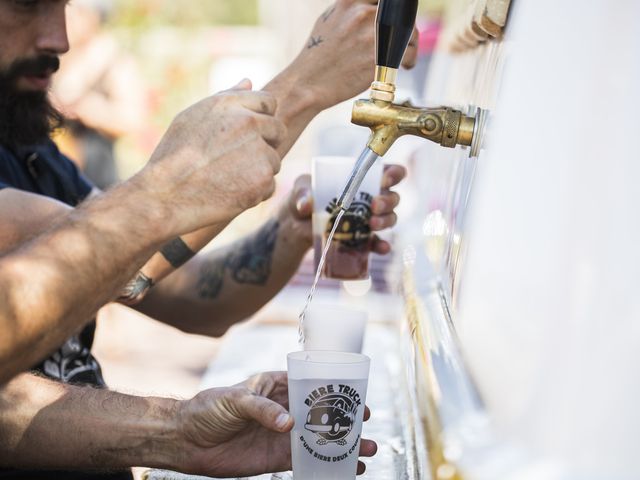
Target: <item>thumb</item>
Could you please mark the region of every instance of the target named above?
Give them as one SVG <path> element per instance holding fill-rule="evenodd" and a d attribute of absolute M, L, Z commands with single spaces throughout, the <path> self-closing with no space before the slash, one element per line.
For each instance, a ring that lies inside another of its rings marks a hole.
<path fill-rule="evenodd" d="M 305 220 L 309 218 L 313 212 L 313 201 L 311 189 L 311 181 L 309 175 L 303 175 L 296 180 L 291 198 L 291 209 L 293 212 L 295 217 L 301 220 Z"/>
<path fill-rule="evenodd" d="M 229 89 L 228 90 L 228 91 L 241 90 L 249 90 L 249 92 L 253 88 L 251 80 L 247 78 L 244 78 L 237 84 Z"/>
<path fill-rule="evenodd" d="M 294 422 L 293 418 L 282 405 L 256 394 L 244 396 L 238 406 L 240 415 L 249 420 L 253 420 L 270 430 L 283 433 L 289 431 L 293 428 Z"/>

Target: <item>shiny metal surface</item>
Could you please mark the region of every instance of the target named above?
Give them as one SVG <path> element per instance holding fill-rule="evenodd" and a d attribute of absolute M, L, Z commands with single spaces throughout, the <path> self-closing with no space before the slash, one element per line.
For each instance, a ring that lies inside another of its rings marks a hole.
<path fill-rule="evenodd" d="M 474 129 L 473 132 L 473 139 L 471 144 L 470 157 L 475 158 L 479 156 L 483 143 L 485 136 L 485 131 L 489 112 L 480 108 L 476 108 Z"/>
<path fill-rule="evenodd" d="M 373 100 L 377 100 L 385 102 L 393 102 L 395 97 L 396 85 L 398 70 L 392 68 L 380 66 L 376 66 L 375 79 L 371 86 L 370 97 Z"/>
<path fill-rule="evenodd" d="M 458 145 L 468 146 L 472 145 L 476 119 L 472 116 L 467 116 L 457 110 L 445 107 L 435 108 L 419 108 L 408 105 L 398 105 L 387 101 L 367 100 L 357 100 L 354 104 L 352 112 L 352 123 L 369 128 L 371 133 L 367 146 L 380 156 L 384 156 L 394 144 L 397 139 L 405 135 L 412 135 L 427 139 L 448 148 L 453 148 Z"/>
<path fill-rule="evenodd" d="M 403 277 L 403 293 L 405 301 L 407 321 L 411 328 L 416 376 L 414 388 L 421 413 L 426 441 L 428 464 L 432 478 L 436 480 L 451 480 L 464 478 L 460 466 L 466 447 L 466 438 L 470 432 L 475 438 L 485 433 L 475 431 L 484 427 L 485 423 L 477 420 L 486 418 L 485 410 L 462 357 L 442 286 L 430 267 L 426 256 L 412 245 L 405 247 L 411 254 L 405 254 L 405 271 Z"/>

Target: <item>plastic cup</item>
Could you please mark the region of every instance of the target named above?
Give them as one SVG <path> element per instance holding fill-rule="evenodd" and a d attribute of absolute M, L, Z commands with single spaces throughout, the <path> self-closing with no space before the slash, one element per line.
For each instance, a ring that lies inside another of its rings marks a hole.
<path fill-rule="evenodd" d="M 361 353 L 368 316 L 367 311 L 346 306 L 334 304 L 312 303 L 307 312 L 304 323 L 305 350 L 318 351 L 333 351 L 340 352 Z"/>
<path fill-rule="evenodd" d="M 370 359 L 362 354 L 321 351 L 291 352 L 288 356 L 289 409 L 295 420 L 295 425 L 291 433 L 291 449 L 294 480 L 342 480 L 355 479 L 359 453 L 369 371 Z"/>
<path fill-rule="evenodd" d="M 331 245 L 322 274 L 326 278 L 330 278 L 346 280 L 365 279 L 369 277 L 369 256 L 371 248 L 371 234 L 369 223 L 372 214 L 371 205 L 372 199 L 380 193 L 383 170 L 382 160 L 378 159 L 367 173 L 350 208 L 342 218 Z M 357 159 L 353 157 L 314 157 L 312 161 L 312 183 L 314 206 L 313 221 L 314 255 L 316 270 L 320 262 L 322 251 L 335 220 L 334 212 L 337 200 L 349 177 Z"/>

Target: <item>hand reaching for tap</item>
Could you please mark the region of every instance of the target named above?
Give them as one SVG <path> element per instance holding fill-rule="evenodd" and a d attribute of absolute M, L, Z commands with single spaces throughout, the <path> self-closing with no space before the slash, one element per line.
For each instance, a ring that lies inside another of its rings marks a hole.
<path fill-rule="evenodd" d="M 337 0 L 335 4 L 325 11 L 317 21 L 306 45 L 296 61 L 306 64 L 300 71 L 306 72 L 307 82 L 326 103 L 325 107 L 347 100 L 366 90 L 374 80 L 375 60 L 375 20 L 378 0 Z M 418 33 L 415 29 L 403 61 L 404 68 L 412 68 L 416 62 L 418 38 Z"/>
<path fill-rule="evenodd" d="M 311 176 L 302 174 L 296 181 L 288 202 L 281 211 L 281 217 L 287 217 L 294 220 L 286 223 L 292 225 L 294 236 L 305 242 L 310 247 L 312 243 L 312 226 L 311 217 L 313 210 L 313 203 L 311 189 Z M 406 169 L 399 165 L 386 165 L 384 171 L 382 182 L 382 189 L 379 196 L 374 197 L 372 204 L 372 217 L 370 221 L 370 227 L 373 232 L 393 227 L 397 221 L 395 210 L 400 201 L 400 196 L 390 189 L 402 181 L 406 175 Z M 391 249 L 390 244 L 374 235 L 372 246 L 372 252 L 382 255 L 388 254 Z"/>
<path fill-rule="evenodd" d="M 378 0 L 336 0 L 318 19 L 299 55 L 288 67 L 265 88 L 279 100 L 278 116 L 282 117 L 290 130 L 290 135 L 297 136 L 311 119 L 321 111 L 366 91 L 374 79 L 375 67 L 375 22 Z M 419 33 L 415 28 L 402 63 L 404 68 L 412 68 L 416 62 Z M 290 118 L 297 118 L 294 122 L 286 120 Z M 292 142 L 282 144 L 288 148 Z M 284 147 L 281 153 L 287 153 Z"/>

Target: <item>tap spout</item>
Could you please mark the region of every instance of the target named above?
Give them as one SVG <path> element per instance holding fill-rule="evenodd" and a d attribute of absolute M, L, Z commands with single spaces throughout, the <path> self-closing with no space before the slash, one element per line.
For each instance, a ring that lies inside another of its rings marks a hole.
<path fill-rule="evenodd" d="M 354 124 L 370 128 L 372 132 L 367 147 L 380 156 L 384 156 L 397 139 L 404 135 L 415 135 L 435 142 L 445 147 L 453 148 L 457 145 L 471 146 L 473 141 L 476 119 L 465 115 L 461 112 L 450 108 L 418 108 L 402 105 L 397 105 L 390 102 L 372 99 L 355 101 L 351 118 Z"/>

